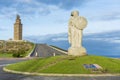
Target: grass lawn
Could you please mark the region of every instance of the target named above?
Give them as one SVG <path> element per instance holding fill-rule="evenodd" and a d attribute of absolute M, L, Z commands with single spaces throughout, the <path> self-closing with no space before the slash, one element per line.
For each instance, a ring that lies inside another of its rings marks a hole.
<path fill-rule="evenodd" d="M 13 64 L 5 67 L 7 68 L 7 69 L 19 71 L 26 72 L 31 72 L 46 73 L 55 73 L 70 74 L 96 74 L 96 72 L 93 72 L 89 69 L 85 69 L 83 66 L 83 64 L 96 64 L 100 65 L 103 69 L 103 70 L 107 71 L 104 73 L 120 73 L 120 60 L 116 59 L 108 58 L 107 57 L 95 56 L 90 55 L 88 56 L 80 57 L 64 56 L 60 56 L 45 58 L 39 58 L 26 61 L 18 63 Z"/>
<path fill-rule="evenodd" d="M 12 56 L 12 54 L 2 53 L 0 53 L 0 58 L 11 58 Z"/>

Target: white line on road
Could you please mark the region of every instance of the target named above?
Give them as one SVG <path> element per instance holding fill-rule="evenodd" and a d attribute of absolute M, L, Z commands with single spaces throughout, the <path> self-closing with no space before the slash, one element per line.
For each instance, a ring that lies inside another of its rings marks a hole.
<path fill-rule="evenodd" d="M 1 65 L 0 66 L 1 67 L 6 66 L 10 64 L 3 64 Z"/>

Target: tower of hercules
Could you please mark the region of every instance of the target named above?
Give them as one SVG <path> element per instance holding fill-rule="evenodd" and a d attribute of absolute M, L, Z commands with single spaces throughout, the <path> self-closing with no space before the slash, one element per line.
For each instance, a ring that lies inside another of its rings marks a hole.
<path fill-rule="evenodd" d="M 22 40 L 22 25 L 21 20 L 19 15 L 17 15 L 16 21 L 14 25 L 14 40 Z"/>

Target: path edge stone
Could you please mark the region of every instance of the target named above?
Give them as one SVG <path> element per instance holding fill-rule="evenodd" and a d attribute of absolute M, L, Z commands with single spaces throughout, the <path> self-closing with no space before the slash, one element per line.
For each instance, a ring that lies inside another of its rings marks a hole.
<path fill-rule="evenodd" d="M 46 73 L 36 73 L 24 72 L 12 70 L 6 69 L 8 68 L 3 67 L 3 69 L 5 72 L 9 72 L 18 74 L 31 75 L 45 76 L 69 76 L 67 77 L 71 76 L 69 77 L 73 76 L 77 76 L 75 77 L 80 76 L 120 76 L 120 74 L 60 74 Z"/>

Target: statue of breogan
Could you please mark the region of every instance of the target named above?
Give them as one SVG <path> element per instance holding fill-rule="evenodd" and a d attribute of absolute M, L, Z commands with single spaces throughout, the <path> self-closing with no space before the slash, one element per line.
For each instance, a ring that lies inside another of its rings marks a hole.
<path fill-rule="evenodd" d="M 71 17 L 69 21 L 69 25 L 68 36 L 69 42 L 71 45 L 71 46 L 68 50 L 68 55 L 79 56 L 87 55 L 86 54 L 86 50 L 83 46 L 82 48 L 82 33 L 83 29 L 87 26 L 87 21 L 84 17 L 80 16 L 79 17 L 79 12 L 78 11 L 74 11 L 71 13 Z"/>

